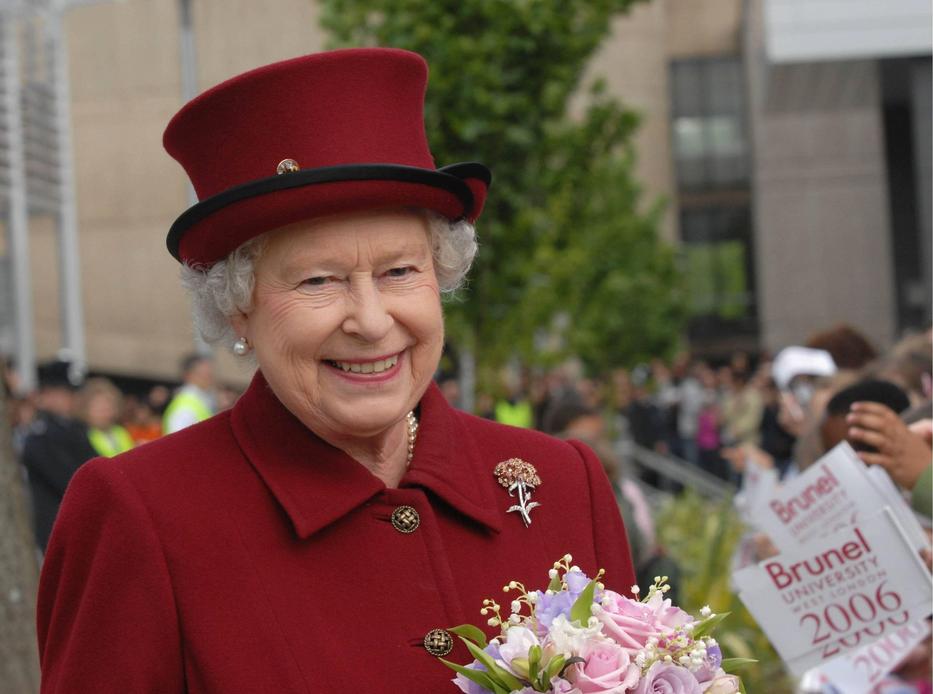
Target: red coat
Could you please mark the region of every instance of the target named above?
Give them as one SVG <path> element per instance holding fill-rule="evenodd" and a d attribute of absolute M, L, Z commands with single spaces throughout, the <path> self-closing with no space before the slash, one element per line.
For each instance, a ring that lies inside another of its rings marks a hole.
<path fill-rule="evenodd" d="M 606 568 L 608 586 L 625 591 L 634 581 L 628 543 L 612 492 L 598 459 L 584 446 L 482 420 L 450 408 L 434 385 L 422 398 L 415 458 L 398 489 L 388 489 L 364 468 L 316 437 L 283 407 L 259 375 L 233 410 L 112 459 L 98 459 L 81 467 L 66 493 L 43 566 L 37 605 L 43 693 L 173 693 L 454 692 L 453 674 L 423 648 L 426 632 L 467 622 L 482 625 L 481 599 L 491 596 L 508 605 L 500 587 L 512 578 L 543 589 L 551 563 L 568 551 L 586 572 Z M 534 464 L 543 483 L 534 493 L 530 528 L 508 507 L 515 502 L 493 476 L 494 465 L 515 456 Z M 400 533 L 389 520 L 394 509 L 403 504 L 416 508 L 421 525 L 411 534 Z M 460 641 L 449 657 L 463 663 L 471 660 Z"/>

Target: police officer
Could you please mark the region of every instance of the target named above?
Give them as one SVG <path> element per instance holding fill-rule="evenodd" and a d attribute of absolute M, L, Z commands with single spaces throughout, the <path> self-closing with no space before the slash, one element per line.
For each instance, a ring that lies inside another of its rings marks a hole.
<path fill-rule="evenodd" d="M 55 361 L 39 367 L 38 413 L 24 441 L 22 461 L 27 471 L 32 496 L 35 532 L 38 546 L 44 553 L 65 490 L 72 476 L 82 464 L 97 455 L 89 442 L 86 426 L 74 417 L 75 389 L 81 378 L 67 361 Z"/>

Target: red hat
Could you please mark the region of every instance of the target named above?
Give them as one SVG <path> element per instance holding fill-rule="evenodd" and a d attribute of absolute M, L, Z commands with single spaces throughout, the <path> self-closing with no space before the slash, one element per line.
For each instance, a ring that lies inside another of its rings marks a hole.
<path fill-rule="evenodd" d="M 475 220 L 481 212 L 491 178 L 490 170 L 478 163 L 460 163 L 436 169 L 424 132 L 423 103 L 427 80 L 427 63 L 416 53 L 390 48 L 361 48 L 318 53 L 265 66 L 237 76 L 210 89 L 186 104 L 169 123 L 162 138 L 165 148 L 185 169 L 200 200 L 173 223 L 166 241 L 172 256 L 185 263 L 209 265 L 223 258 L 246 241 L 269 230 L 309 218 L 356 210 L 390 207 L 418 207 L 433 210 L 449 218 Z"/>

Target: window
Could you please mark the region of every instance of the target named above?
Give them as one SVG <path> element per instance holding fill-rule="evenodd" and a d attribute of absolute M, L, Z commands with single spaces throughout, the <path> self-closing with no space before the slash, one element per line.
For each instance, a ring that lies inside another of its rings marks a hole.
<path fill-rule="evenodd" d="M 673 147 L 679 187 L 683 190 L 705 190 L 742 187 L 747 187 L 749 178 L 748 151 L 744 113 L 744 85 L 739 60 L 732 58 L 705 58 L 701 59 L 674 61 L 672 65 L 672 127 Z"/>
<path fill-rule="evenodd" d="M 688 307 L 691 318 L 691 333 L 703 333 L 726 329 L 736 332 L 754 332 L 756 310 L 750 228 L 750 215 L 747 205 L 721 205 L 687 209 L 681 211 L 682 257 L 690 303 Z"/>

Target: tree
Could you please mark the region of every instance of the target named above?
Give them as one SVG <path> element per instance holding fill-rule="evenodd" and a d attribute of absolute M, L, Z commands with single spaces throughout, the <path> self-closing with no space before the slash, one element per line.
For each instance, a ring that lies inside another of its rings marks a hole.
<path fill-rule="evenodd" d="M 443 163 L 478 160 L 493 168 L 493 186 L 478 228 L 481 248 L 464 300 L 449 304 L 447 314 L 449 340 L 467 352 L 475 347 L 480 364 L 494 368 L 516 354 L 532 364 L 554 356 L 535 349 L 537 335 L 554 329 L 556 316 L 564 316 L 564 350 L 578 354 L 596 369 L 620 365 L 670 350 L 680 334 L 683 317 L 672 251 L 657 239 L 660 204 L 639 210 L 640 189 L 633 179 L 631 138 L 638 118 L 609 98 L 598 84 L 590 91 L 586 112 L 576 121 L 568 116 L 568 103 L 580 90 L 584 69 L 608 31 L 611 18 L 629 8 L 635 0 L 322 0 L 321 23 L 339 45 L 387 45 L 411 49 L 425 56 L 432 71 L 426 102 L 426 127 L 436 161 Z"/>

